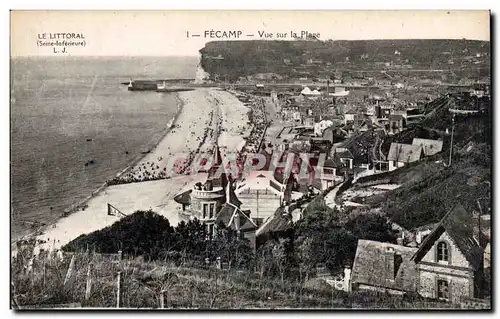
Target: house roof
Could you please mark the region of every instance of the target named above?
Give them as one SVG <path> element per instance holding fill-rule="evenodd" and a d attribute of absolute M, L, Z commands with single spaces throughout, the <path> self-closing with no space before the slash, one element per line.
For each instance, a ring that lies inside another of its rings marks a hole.
<path fill-rule="evenodd" d="M 352 282 L 360 284 L 406 291 L 415 291 L 416 264 L 410 259 L 418 249 L 394 244 L 360 239 L 358 242 L 352 272 Z"/>
<path fill-rule="evenodd" d="M 272 193 L 276 195 L 281 196 L 281 192 L 272 186 L 274 181 L 275 185 L 277 181 L 274 176 L 275 175 L 273 171 L 265 170 L 260 170 L 256 171 L 251 171 L 240 181 L 235 190 L 235 193 L 239 195 L 245 190 L 268 190 Z"/>
<path fill-rule="evenodd" d="M 417 161 L 421 158 L 422 151 L 422 147 L 418 145 L 414 145 L 397 143 L 391 143 L 390 149 L 386 160 L 392 161 L 396 161 L 405 163 L 409 163 Z"/>
<path fill-rule="evenodd" d="M 413 145 L 418 145 L 422 147 L 424 152 L 424 155 L 427 156 L 433 155 L 442 151 L 443 145 L 443 141 L 441 140 L 437 140 L 418 138 L 414 138 L 412 144 Z"/>
<path fill-rule="evenodd" d="M 232 181 L 228 181 L 230 182 L 226 185 L 226 201 L 231 204 L 239 208 L 242 204 L 242 203 L 238 198 L 234 191 L 235 189 Z"/>
<path fill-rule="evenodd" d="M 341 162 L 339 157 L 338 154 L 334 154 L 334 155 L 325 160 L 324 165 L 325 168 L 337 168 L 343 166 L 343 163 Z"/>
<path fill-rule="evenodd" d="M 344 148 L 336 148 L 335 151 L 339 158 L 347 158 L 354 159 L 354 158 L 353 154 L 348 150 L 350 149 Z"/>
<path fill-rule="evenodd" d="M 236 206 L 230 203 L 225 203 L 222 207 L 216 219 L 216 223 L 221 222 L 226 226 L 234 230 L 240 230 L 244 231 L 257 229 L 258 226 L 252 221 L 248 213 L 246 213 L 240 209 Z M 237 220 L 239 217 L 239 226 Z"/>
<path fill-rule="evenodd" d="M 483 248 L 480 247 L 478 242 L 474 238 L 474 226 L 475 224 L 473 214 L 464 209 L 464 208 L 460 203 L 456 203 L 441 220 L 436 227 L 427 237 L 412 258 L 417 263 L 422 259 L 435 242 L 441 235 L 445 231 L 452 239 L 455 244 L 474 269 L 476 269 L 480 266 L 483 256 Z"/>
<path fill-rule="evenodd" d="M 174 201 L 180 204 L 182 204 L 189 205 L 191 202 L 191 198 L 190 193 L 191 195 L 192 190 L 188 190 L 179 194 L 174 197 Z"/>
<path fill-rule="evenodd" d="M 212 151 L 214 158 L 213 156 L 212 163 L 213 163 L 211 167 L 208 169 L 208 173 L 209 173 L 208 179 L 212 179 L 216 174 L 219 168 L 222 164 L 222 158 L 218 145 L 215 145 L 213 151 Z"/>

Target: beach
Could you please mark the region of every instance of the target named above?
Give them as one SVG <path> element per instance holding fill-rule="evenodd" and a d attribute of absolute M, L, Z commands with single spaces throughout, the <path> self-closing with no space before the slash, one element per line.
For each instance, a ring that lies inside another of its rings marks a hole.
<path fill-rule="evenodd" d="M 168 133 L 160 140 L 158 144 L 133 165 L 122 172 L 119 177 L 127 178 L 133 176 L 139 179 L 145 176 L 145 171 L 152 173 L 165 171 L 168 158 L 180 153 L 191 154 L 211 151 L 216 143 L 225 151 L 239 151 L 245 142 L 243 138 L 249 134 L 247 113 L 249 109 L 233 95 L 227 92 L 209 88 L 177 93 L 182 103 L 182 109 Z M 130 182 L 104 187 L 92 197 L 78 210 L 58 220 L 55 224 L 49 226 L 36 238 L 46 243 L 37 247 L 49 250 L 58 249 L 72 240 L 83 234 L 87 234 L 106 227 L 117 221 L 120 217 L 106 214 L 108 202 L 124 214 L 129 215 L 138 210 L 146 210 L 151 209 L 167 218 L 174 227 L 180 221 L 177 209 L 177 204 L 173 201 L 173 197 L 180 192 L 191 187 L 197 182 L 206 178 L 206 174 L 195 174 L 169 177 L 165 172 L 164 178 L 159 178 L 157 173 L 157 178 L 153 180 Z"/>

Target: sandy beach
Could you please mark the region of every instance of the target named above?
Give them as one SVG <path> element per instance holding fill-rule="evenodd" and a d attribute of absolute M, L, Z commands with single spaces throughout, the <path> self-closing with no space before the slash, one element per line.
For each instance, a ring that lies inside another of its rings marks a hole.
<path fill-rule="evenodd" d="M 167 165 L 167 159 L 177 153 L 190 153 L 211 151 L 217 141 L 222 149 L 229 151 L 240 150 L 244 143 L 243 137 L 249 134 L 247 113 L 248 109 L 234 96 L 227 92 L 214 89 L 200 89 L 193 91 L 178 93 L 183 103 L 183 108 L 169 133 L 147 154 L 121 176 L 143 176 L 145 171 L 154 172 L 164 171 Z M 138 210 L 146 210 L 151 209 L 164 216 L 175 226 L 180 221 L 177 209 L 177 204 L 173 201 L 173 197 L 180 192 L 191 187 L 197 182 L 206 178 L 206 174 L 195 174 L 140 182 L 128 183 L 106 187 L 86 202 L 86 208 L 75 212 L 66 217 L 60 219 L 53 225 L 47 227 L 37 239 L 47 241 L 37 249 L 57 249 L 79 236 L 104 228 L 120 219 L 116 216 L 107 215 L 107 203 L 111 204 L 125 214 L 131 214 Z"/>

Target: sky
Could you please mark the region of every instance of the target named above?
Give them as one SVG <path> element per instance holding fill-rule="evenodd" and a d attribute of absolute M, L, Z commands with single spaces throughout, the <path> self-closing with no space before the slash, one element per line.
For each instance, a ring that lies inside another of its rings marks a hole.
<path fill-rule="evenodd" d="M 68 33 L 83 34 L 85 41 L 85 47 L 67 47 L 64 53 L 77 56 L 196 56 L 206 42 L 225 39 L 205 37 L 205 31 L 242 31 L 239 40 L 260 39 L 259 32 L 273 35 L 274 40 L 278 33 L 286 34 L 289 40 L 292 31 L 299 35 L 303 31 L 319 34 L 321 40 L 396 39 L 459 39 L 490 40 L 490 16 L 488 11 L 454 11 L 449 11 L 11 11 L 11 56 L 49 56 L 61 54 L 62 47 L 39 46 L 39 41 L 46 41 L 53 33 Z M 45 34 L 46 40 L 38 39 Z M 191 37 L 198 33 L 201 37 Z"/>

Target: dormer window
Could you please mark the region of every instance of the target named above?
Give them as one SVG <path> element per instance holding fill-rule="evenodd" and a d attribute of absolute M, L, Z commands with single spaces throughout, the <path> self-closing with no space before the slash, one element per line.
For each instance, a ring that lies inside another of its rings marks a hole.
<path fill-rule="evenodd" d="M 437 262 L 449 262 L 449 247 L 447 243 L 445 242 L 439 242 L 437 245 Z"/>

